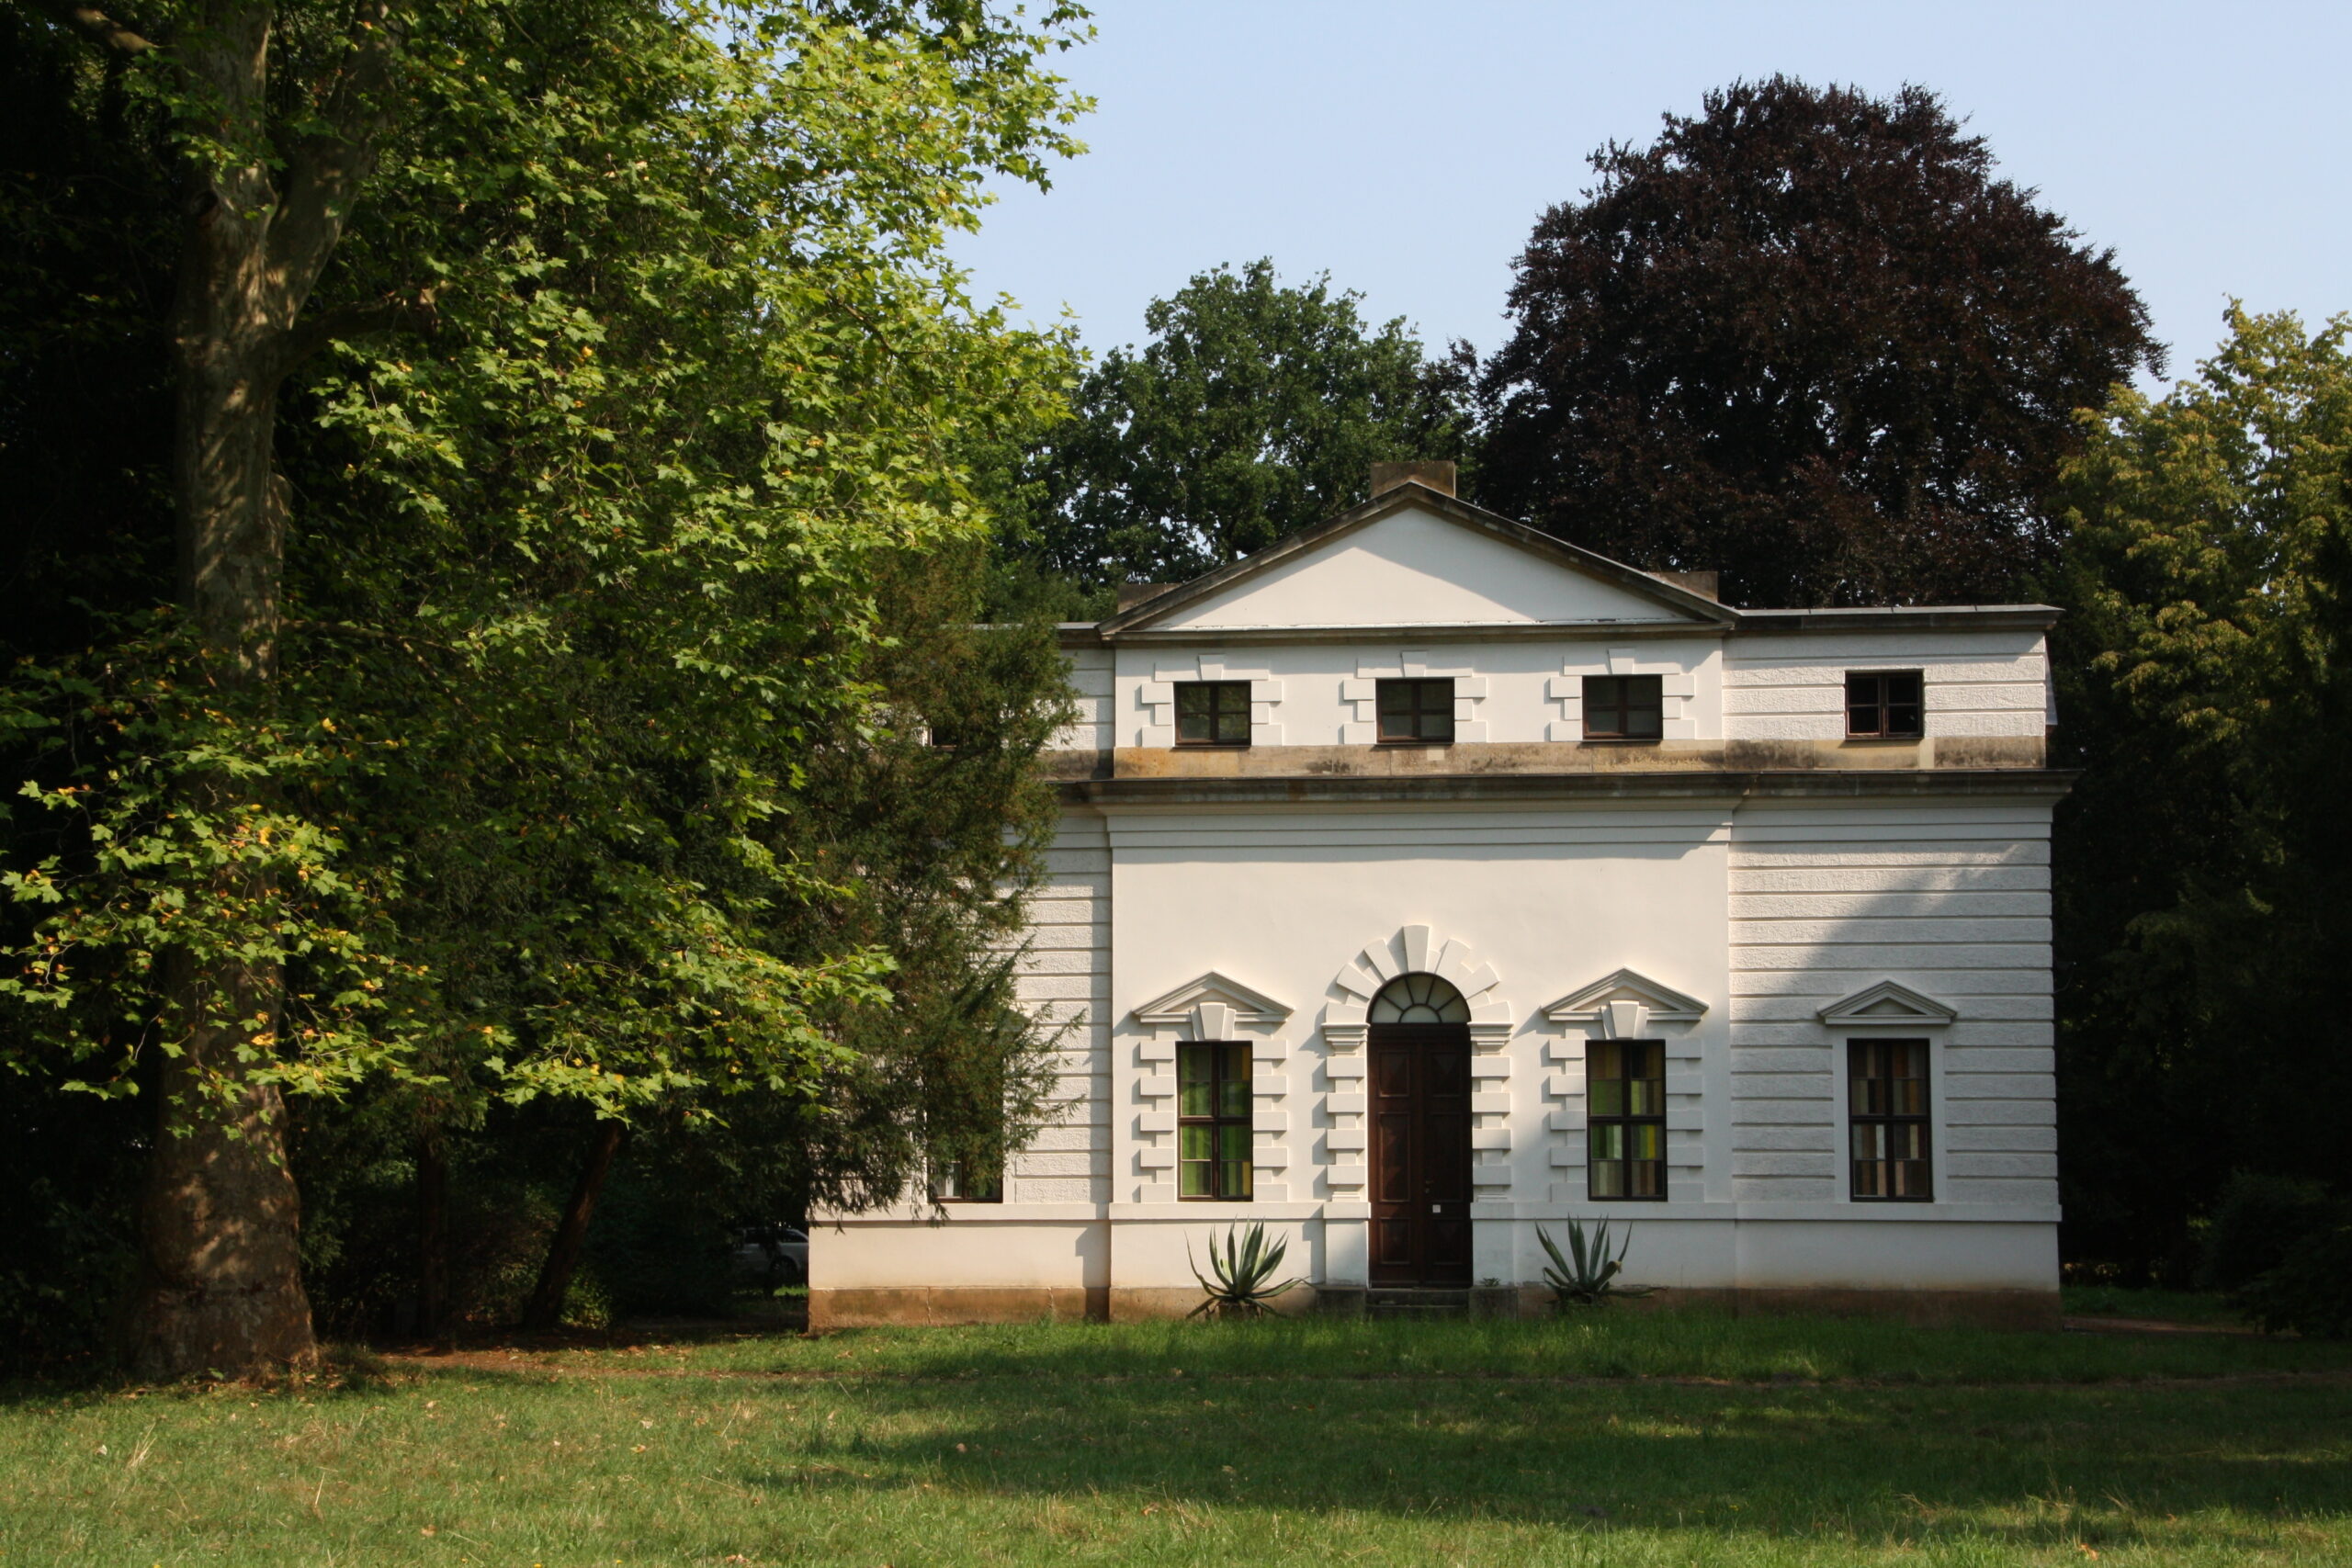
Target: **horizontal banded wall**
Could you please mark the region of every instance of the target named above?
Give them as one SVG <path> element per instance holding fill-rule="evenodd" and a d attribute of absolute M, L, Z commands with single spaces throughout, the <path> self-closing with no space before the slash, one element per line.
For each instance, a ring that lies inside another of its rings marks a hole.
<path fill-rule="evenodd" d="M 1853 1032 L 1834 1031 L 1816 1016 L 1824 1006 L 1889 977 L 1956 1009 L 1955 1022 L 1917 1033 L 1936 1041 L 1935 1199 L 1941 1202 L 2052 1208 L 2057 1201 L 2047 805 L 1990 802 L 1906 805 L 1749 804 L 1734 818 L 1730 851 L 1733 1196 L 1744 1200 L 1842 1201 L 1846 1198 L 1844 1045 Z"/>
<path fill-rule="evenodd" d="M 1046 749 L 1050 751 L 1093 751 L 1108 750 L 1114 745 L 1114 653 L 1109 648 L 1084 648 L 1064 651 L 1070 663 L 1069 687 L 1073 711 L 1072 721 L 1053 737 Z"/>
<path fill-rule="evenodd" d="M 1090 811 L 1066 811 L 1055 844 L 1046 852 L 1046 876 L 1031 901 L 1029 942 L 1018 966 L 1018 996 L 1041 1021 L 1062 1030 L 1055 1057 L 1056 1081 L 1050 1122 L 1011 1163 L 1006 1198 L 1011 1202 L 1101 1202 L 1109 1201 L 1112 1089 L 1110 1029 L 1110 851 L 1102 818 Z"/>
<path fill-rule="evenodd" d="M 1920 670 L 1924 677 L 1927 736 L 2041 738 L 2048 721 L 2048 661 L 2039 630 L 1733 637 L 1725 652 L 1723 735 L 1734 740 L 1838 740 L 1846 736 L 1845 677 L 1848 671 Z"/>

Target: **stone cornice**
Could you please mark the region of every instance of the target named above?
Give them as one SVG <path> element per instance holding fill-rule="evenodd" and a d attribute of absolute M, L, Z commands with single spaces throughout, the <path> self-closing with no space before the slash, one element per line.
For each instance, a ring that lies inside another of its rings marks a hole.
<path fill-rule="evenodd" d="M 1896 800 L 1949 797 L 1995 797 L 2054 801 L 2071 792 L 2079 771 L 2043 769 L 1962 769 L 1905 770 L 1808 769 L 1771 771 L 1327 777 L 1174 777 L 1070 780 L 1057 785 L 1065 803 L 1111 807 L 1511 802 L 1775 798 L 1869 798 Z"/>

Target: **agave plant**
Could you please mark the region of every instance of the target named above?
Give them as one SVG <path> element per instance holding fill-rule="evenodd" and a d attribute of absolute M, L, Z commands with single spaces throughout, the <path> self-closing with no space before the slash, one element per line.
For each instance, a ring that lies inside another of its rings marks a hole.
<path fill-rule="evenodd" d="M 1207 1296 L 1188 1316 L 1210 1315 L 1221 1318 L 1252 1318 L 1265 1314 L 1269 1303 L 1304 1280 L 1296 1278 L 1270 1285 L 1286 1253 L 1286 1241 L 1267 1238 L 1263 1223 L 1253 1223 L 1245 1233 L 1238 1225 L 1228 1227 L 1221 1247 L 1213 1231 L 1208 1241 L 1209 1274 L 1204 1277 L 1187 1242 L 1188 1262 Z"/>
<path fill-rule="evenodd" d="M 1636 1297 L 1649 1294 L 1649 1287 L 1626 1287 L 1615 1283 L 1631 1239 L 1629 1224 L 1613 1255 L 1610 1251 L 1610 1221 L 1604 1217 L 1589 1238 L 1581 1223 L 1572 1215 L 1568 1221 L 1569 1255 L 1564 1256 L 1559 1247 L 1540 1225 L 1537 1229 L 1538 1239 L 1552 1261 L 1544 1271 L 1544 1282 L 1553 1289 L 1559 1303 L 1596 1306 L 1613 1297 Z"/>

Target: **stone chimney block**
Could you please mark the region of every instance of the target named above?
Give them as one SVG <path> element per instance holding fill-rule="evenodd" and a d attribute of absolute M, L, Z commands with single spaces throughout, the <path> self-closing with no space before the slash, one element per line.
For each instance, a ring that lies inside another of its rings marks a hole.
<path fill-rule="evenodd" d="M 1374 462 L 1371 467 L 1371 496 L 1375 498 L 1408 481 L 1413 481 L 1448 496 L 1456 494 L 1456 464 L 1449 460 L 1418 460 L 1392 462 Z"/>
<path fill-rule="evenodd" d="M 1652 571 L 1652 575 L 1708 599 L 1720 602 L 1719 573 L 1714 570 L 1660 570 Z"/>

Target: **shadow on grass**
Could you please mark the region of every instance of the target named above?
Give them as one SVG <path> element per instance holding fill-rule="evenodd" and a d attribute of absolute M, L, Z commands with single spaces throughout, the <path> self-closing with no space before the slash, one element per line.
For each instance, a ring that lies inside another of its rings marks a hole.
<path fill-rule="evenodd" d="M 689 1359 L 707 1370 L 893 1372 L 907 1376 L 1106 1377 L 1162 1375 L 1170 1369 L 1245 1377 L 1428 1375 L 1536 1378 L 1698 1378 L 1737 1382 L 1852 1381 L 1930 1384 L 2103 1382 L 2154 1378 L 2239 1377 L 2302 1372 L 2352 1372 L 2352 1345 L 2254 1339 L 2166 1339 L 1906 1326 L 1887 1321 L 1741 1316 L 1695 1310 L 1668 1314 L 1585 1313 L 1549 1320 L 1407 1323 L 1308 1317 L 1238 1325 L 1153 1323 L 843 1331 L 818 1340 L 741 1340 L 708 1346 Z"/>
<path fill-rule="evenodd" d="M 916 1483 L 952 1492 L 1128 1500 L 1140 1508 L 1371 1513 L 1420 1520 L 1483 1520 L 1563 1529 L 1699 1529 L 1733 1536 L 1821 1536 L 1919 1541 L 1963 1537 L 2044 1546 L 2181 1543 L 2180 1517 L 2196 1516 L 2196 1543 L 2254 1551 L 2275 1546 L 2280 1521 L 2352 1512 L 2352 1449 L 2342 1440 L 2343 1391 L 2327 1387 L 2077 1390 L 1937 1389 L 1912 1399 L 1875 1388 L 1498 1385 L 1434 1378 L 1377 1382 L 1336 1379 L 1240 1389 L 1189 1374 L 1152 1383 L 882 1383 L 816 1399 L 800 1384 L 763 1462 L 740 1476 L 752 1489 L 900 1490 Z"/>

